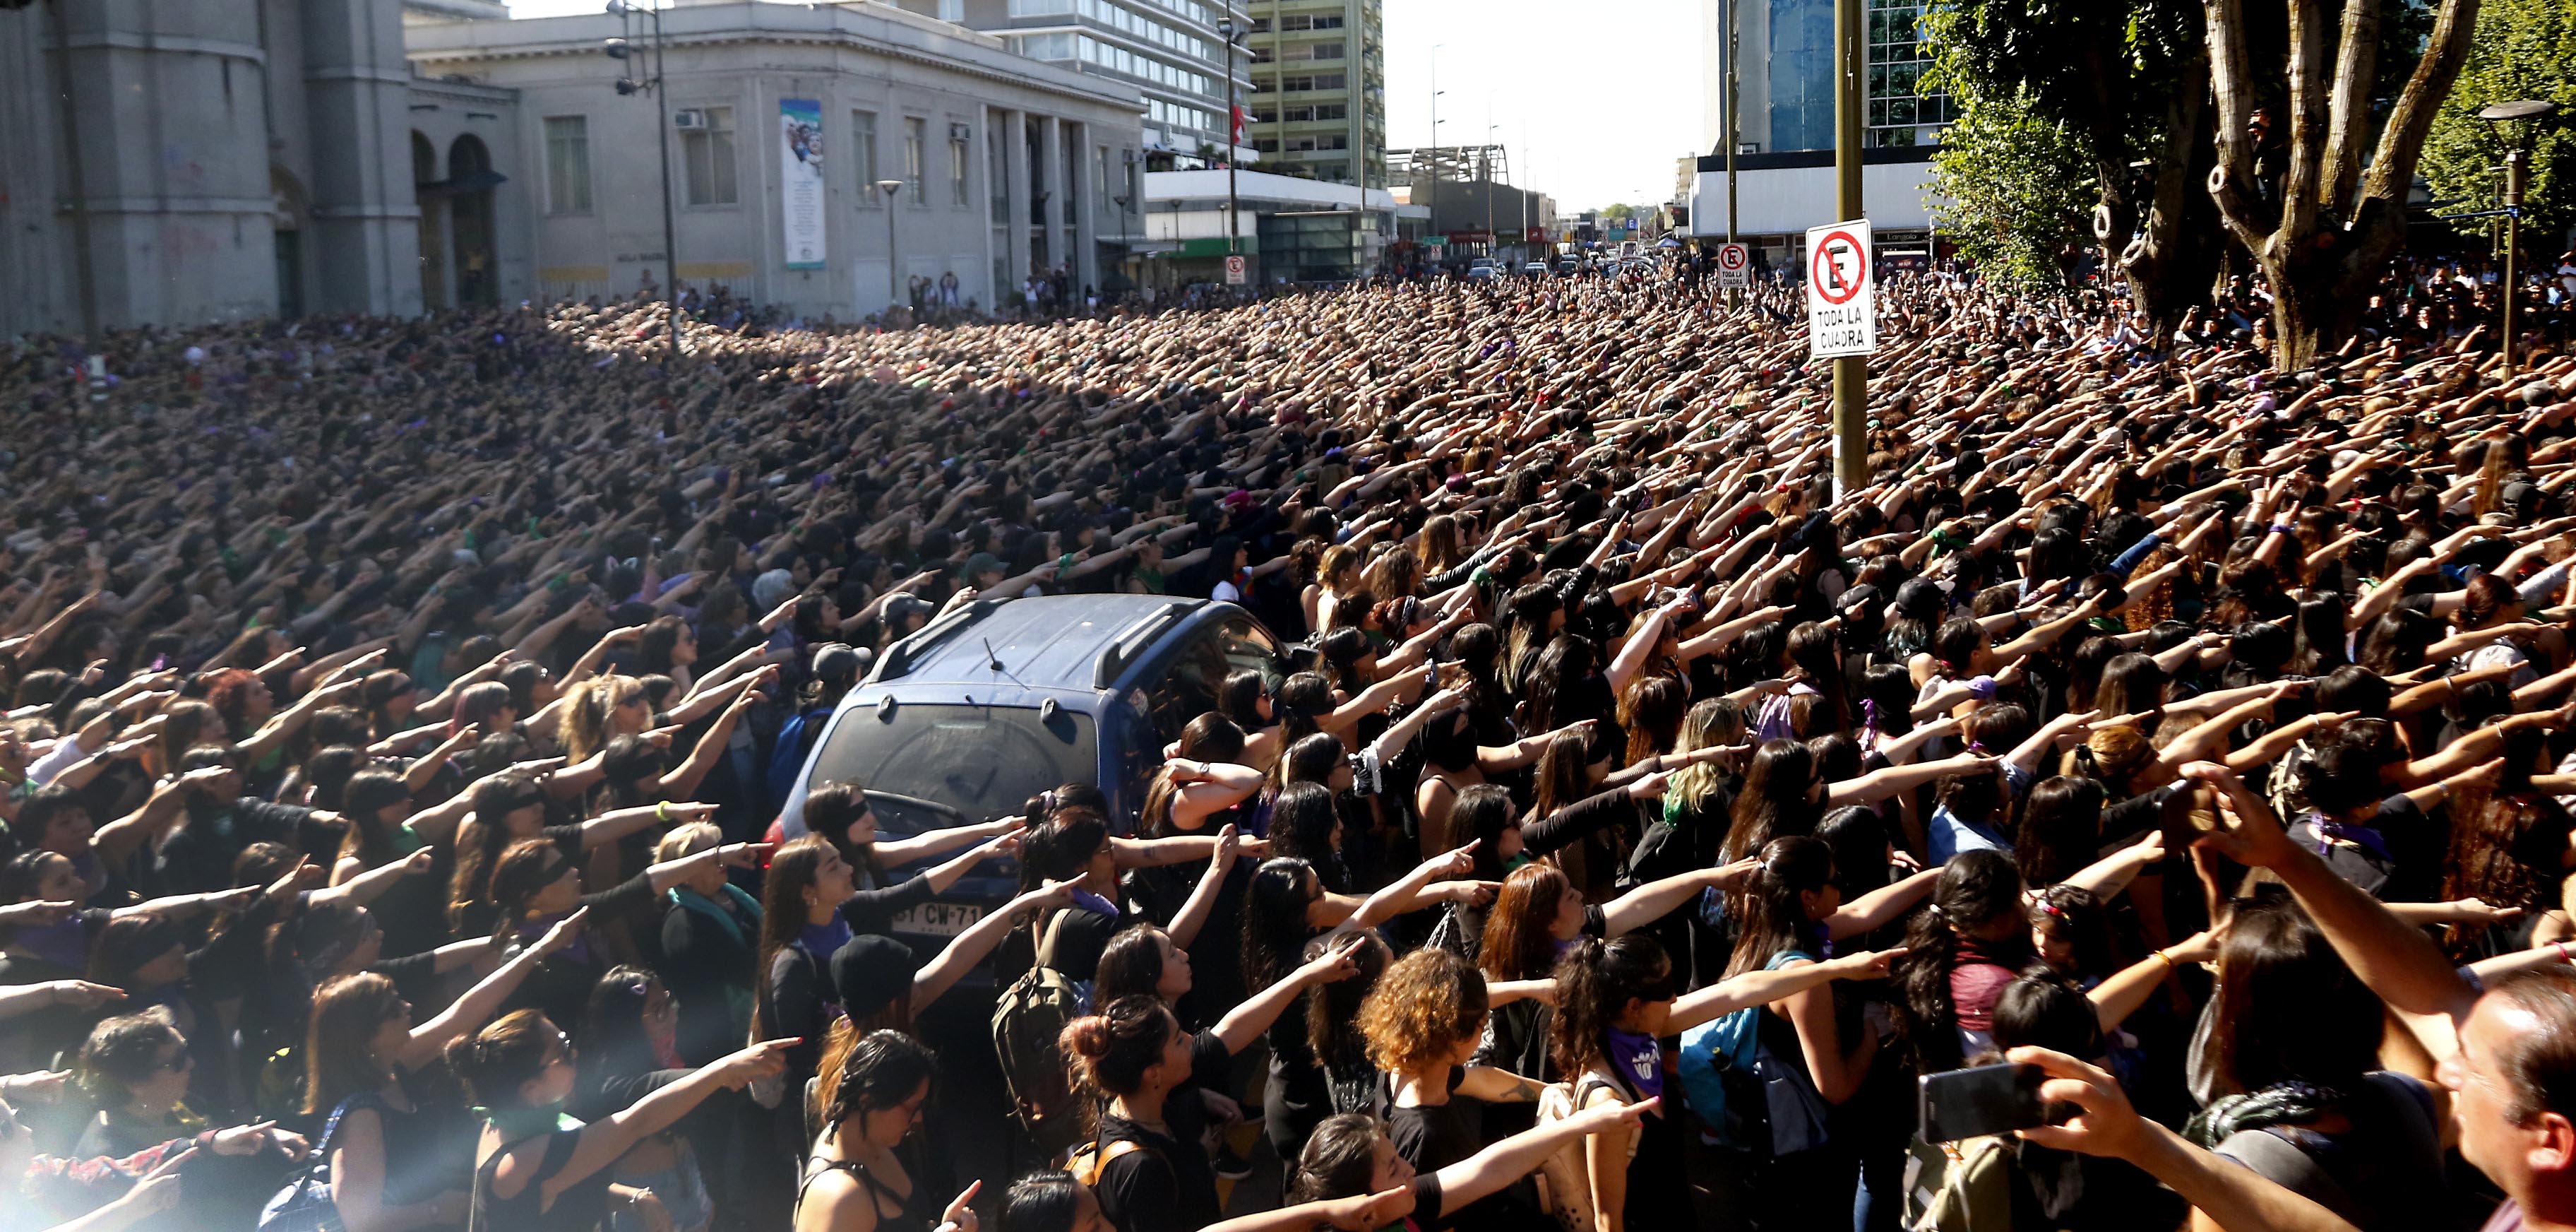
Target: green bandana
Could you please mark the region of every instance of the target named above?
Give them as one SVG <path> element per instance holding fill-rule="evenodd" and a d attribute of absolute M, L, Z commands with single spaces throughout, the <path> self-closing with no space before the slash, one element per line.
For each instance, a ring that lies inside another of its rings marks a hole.
<path fill-rule="evenodd" d="M 559 1101 L 539 1108 L 496 1109 L 477 1106 L 472 1109 L 473 1113 L 491 1123 L 508 1141 L 515 1142 L 547 1133 L 578 1130 L 584 1127 L 584 1122 L 565 1113 L 563 1103 Z"/>

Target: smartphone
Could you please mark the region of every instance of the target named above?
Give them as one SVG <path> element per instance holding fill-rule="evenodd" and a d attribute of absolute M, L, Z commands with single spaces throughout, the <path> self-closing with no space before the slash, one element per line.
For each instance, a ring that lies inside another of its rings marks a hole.
<path fill-rule="evenodd" d="M 1926 1142 L 1938 1143 L 2038 1127 L 2046 1123 L 2046 1109 L 2039 1092 L 2045 1075 L 2036 1065 L 1997 1064 L 1922 1076 L 1919 1080 L 1920 1133 Z"/>

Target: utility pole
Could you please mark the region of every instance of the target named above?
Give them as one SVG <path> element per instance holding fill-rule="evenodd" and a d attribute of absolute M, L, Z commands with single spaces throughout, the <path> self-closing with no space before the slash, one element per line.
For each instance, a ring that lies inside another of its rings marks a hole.
<path fill-rule="evenodd" d="M 1731 243 L 1739 242 L 1736 157 L 1740 143 L 1738 54 L 1739 50 L 1738 0 L 1723 0 L 1727 43 L 1725 59 L 1723 140 L 1727 189 L 1727 241 Z"/>
<path fill-rule="evenodd" d="M 664 38 L 658 3 L 650 8 L 639 7 L 628 0 L 607 0 L 606 12 L 619 16 L 630 31 L 632 15 L 642 12 L 651 22 L 654 38 L 653 77 L 643 84 L 621 76 L 615 91 L 622 96 L 648 89 L 654 96 L 657 111 L 663 226 L 665 236 L 667 352 L 665 374 L 675 369 L 679 356 L 678 300 L 675 229 L 668 136 L 671 128 L 663 61 Z M 632 56 L 629 41 L 623 37 L 607 39 L 604 49 L 611 58 L 624 62 Z"/>
<path fill-rule="evenodd" d="M 1437 52 L 1443 45 L 1435 44 L 1432 49 L 1430 74 L 1431 92 L 1431 140 L 1427 152 L 1427 161 L 1417 160 L 1418 164 L 1428 171 L 1425 194 L 1426 217 L 1424 227 L 1426 241 L 1437 232 L 1436 194 L 1439 175 L 1439 158 L 1437 101 L 1442 92 L 1437 88 Z M 1443 243 L 1440 255 L 1445 258 L 1447 249 Z M 1435 277 L 1438 271 L 1436 265 L 1432 271 Z"/>
<path fill-rule="evenodd" d="M 1349 6 L 1349 25 L 1354 33 L 1356 74 L 1351 95 L 1355 116 L 1353 162 L 1354 182 L 1357 188 L 1353 230 L 1353 269 L 1355 277 L 1365 279 L 1374 274 L 1376 268 L 1369 262 L 1366 238 L 1369 216 L 1367 192 L 1368 108 L 1371 96 L 1367 66 L 1366 15 L 1367 0 L 1357 0 Z M 1274 33 L 1274 94 L 1277 90 L 1281 61 Z M 1274 31 L 1278 28 L 1277 0 L 1272 5 Z"/>
<path fill-rule="evenodd" d="M 1491 111 L 1489 106 L 1489 122 L 1486 142 L 1483 153 L 1484 179 L 1484 194 L 1487 199 L 1487 225 L 1486 230 L 1489 255 L 1499 261 L 1501 248 L 1495 230 L 1495 203 L 1494 194 L 1498 186 L 1493 167 L 1493 156 L 1497 148 L 1494 144 L 1494 135 L 1498 127 L 1490 122 Z"/>
<path fill-rule="evenodd" d="M 1243 112 L 1235 84 L 1235 56 L 1238 40 L 1245 32 L 1230 17 L 1220 20 L 1217 28 L 1226 45 L 1227 53 L 1227 80 L 1229 109 L 1227 119 L 1228 145 L 1226 155 L 1228 175 L 1228 256 L 1239 254 L 1239 201 L 1237 193 L 1236 165 L 1238 160 L 1236 151 L 1243 136 L 1242 116 Z"/>
<path fill-rule="evenodd" d="M 1837 220 L 1853 221 L 1864 215 L 1862 141 L 1865 94 L 1864 14 L 1862 0 L 1836 0 L 1836 140 Z M 1866 487 L 1869 481 L 1866 446 L 1867 357 L 1855 355 L 1834 358 L 1831 423 L 1834 440 L 1834 472 L 1838 496 Z"/>

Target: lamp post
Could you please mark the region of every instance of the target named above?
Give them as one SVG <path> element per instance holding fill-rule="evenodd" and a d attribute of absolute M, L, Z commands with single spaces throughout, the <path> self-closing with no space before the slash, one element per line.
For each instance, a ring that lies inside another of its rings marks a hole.
<path fill-rule="evenodd" d="M 1226 82 L 1228 89 L 1228 113 L 1226 118 L 1228 139 L 1226 162 L 1228 174 L 1228 253 L 1231 257 L 1239 252 L 1239 201 L 1237 193 L 1236 150 L 1242 135 L 1240 120 L 1242 111 L 1235 85 L 1235 53 L 1241 39 L 1248 31 L 1237 26 L 1229 17 L 1217 23 L 1217 29 L 1226 45 Z"/>
<path fill-rule="evenodd" d="M 2518 288 L 2516 278 L 2519 223 L 2529 148 L 2536 122 L 2556 111 L 2556 103 L 2545 100 L 2522 100 L 2493 104 L 2479 111 L 2478 118 L 2496 125 L 2499 136 L 2506 141 L 2503 213 L 2506 219 L 2503 283 L 2502 377 L 2509 380 L 2513 373 Z"/>
<path fill-rule="evenodd" d="M 1501 249 L 1495 230 L 1495 204 L 1494 195 L 1497 185 L 1493 170 L 1494 135 L 1499 126 L 1489 122 L 1483 158 L 1485 172 L 1484 194 L 1487 198 L 1487 230 L 1489 254 L 1499 262 Z"/>
<path fill-rule="evenodd" d="M 653 32 L 653 67 L 650 79 L 641 83 L 623 75 L 614 85 L 621 97 L 649 90 L 656 102 L 666 273 L 665 283 L 667 343 L 666 370 L 676 367 L 679 354 L 675 227 L 668 140 L 671 124 L 664 82 L 663 34 L 658 7 L 639 7 L 624 0 L 607 0 L 606 11 L 627 20 L 639 12 L 649 19 Z M 609 38 L 602 49 L 612 58 L 624 63 L 633 54 L 626 38 Z"/>
<path fill-rule="evenodd" d="M 1435 43 L 1431 49 L 1430 66 L 1432 139 L 1427 152 L 1428 160 L 1424 165 L 1428 171 L 1425 194 L 1426 217 L 1424 221 L 1424 236 L 1426 240 L 1439 231 L 1436 210 L 1436 194 L 1439 175 L 1439 119 L 1437 113 L 1438 99 L 1444 93 L 1437 88 L 1437 53 L 1445 44 Z M 1446 257 L 1445 241 L 1441 250 L 1441 257 Z M 1435 266 L 1432 272 L 1436 276 L 1439 269 Z"/>
<path fill-rule="evenodd" d="M 886 215 L 888 222 L 889 304 L 888 315 L 905 302 L 901 291 L 896 249 L 896 200 L 905 182 L 898 179 L 883 179 L 875 182 L 875 187 L 885 194 Z"/>

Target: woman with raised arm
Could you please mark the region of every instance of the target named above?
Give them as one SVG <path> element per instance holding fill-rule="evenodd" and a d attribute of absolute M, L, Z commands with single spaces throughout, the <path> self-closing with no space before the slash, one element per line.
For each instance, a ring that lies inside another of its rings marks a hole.
<path fill-rule="evenodd" d="M 518 1010 L 447 1046 L 447 1060 L 486 1122 L 476 1143 L 468 1232 L 586 1232 L 616 1209 L 651 1203 L 651 1192 L 615 1186 L 607 1170 L 637 1142 L 668 1127 L 719 1089 L 740 1090 L 756 1079 L 780 1073 L 789 1039 L 758 1044 L 688 1073 L 598 1123 L 585 1125 L 563 1113 L 579 1077 L 570 1039 L 542 1012 Z"/>

